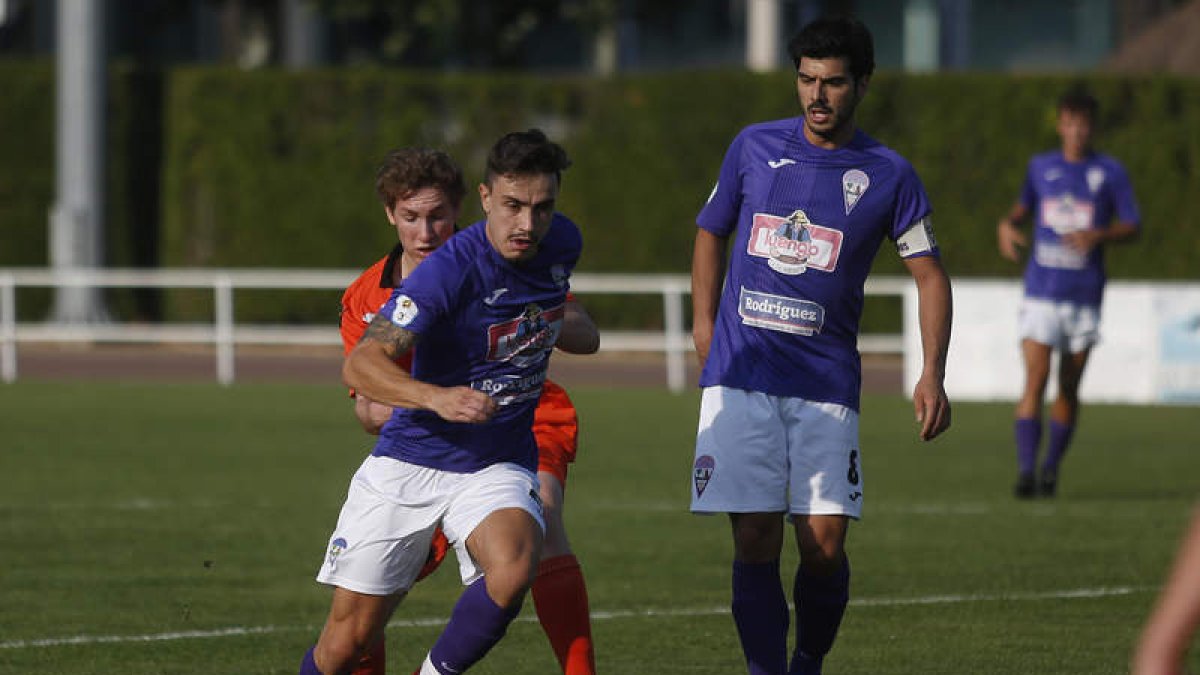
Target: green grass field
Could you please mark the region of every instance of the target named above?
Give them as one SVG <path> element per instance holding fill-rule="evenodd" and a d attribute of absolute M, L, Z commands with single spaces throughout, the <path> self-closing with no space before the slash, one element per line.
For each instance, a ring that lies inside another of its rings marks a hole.
<path fill-rule="evenodd" d="M 369 449 L 342 390 L 336 386 L 61 384 L 23 382 L 0 388 L 0 673 L 85 675 L 105 673 L 293 673 L 328 611 L 329 590 L 312 581 L 351 473 Z M 1123 673 L 1133 641 L 1159 587 L 1198 492 L 1200 429 L 1196 408 L 1088 406 L 1055 501 L 1016 502 L 1009 494 L 1013 475 L 1009 405 L 959 404 L 948 436 L 929 444 L 917 442 L 910 404 L 898 397 L 869 397 L 864 401 L 862 435 L 867 496 L 865 518 L 851 528 L 852 600 L 826 673 L 908 674 Z M 590 589 L 599 670 L 611 674 L 726 674 L 744 672 L 728 607 L 730 546 L 726 519 L 686 513 L 697 397 L 642 390 L 577 389 L 583 442 L 569 485 L 566 519 Z M 414 590 L 388 629 L 391 673 L 408 673 L 419 663 L 461 588 L 450 564 Z M 521 619 L 474 672 L 511 675 L 552 673 L 554 661 L 528 602 Z"/>

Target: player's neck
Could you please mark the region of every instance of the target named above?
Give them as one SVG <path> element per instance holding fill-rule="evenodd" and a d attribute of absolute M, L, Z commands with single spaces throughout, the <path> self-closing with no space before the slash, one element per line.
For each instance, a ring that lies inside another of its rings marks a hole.
<path fill-rule="evenodd" d="M 1067 162 L 1074 163 L 1079 163 L 1084 161 L 1092 154 L 1092 150 L 1090 146 L 1065 147 L 1065 145 L 1061 150 L 1063 157 Z"/>
<path fill-rule="evenodd" d="M 400 259 L 399 264 L 395 266 L 395 272 L 394 276 L 398 275 L 398 278 L 393 279 L 394 285 L 399 285 L 399 282 L 408 277 L 421 261 L 419 260 L 412 260 L 408 255 L 402 255 Z"/>
<path fill-rule="evenodd" d="M 830 130 L 829 134 L 822 134 L 814 131 L 807 124 L 803 125 L 803 133 L 807 141 L 813 146 L 827 150 L 836 150 L 846 146 L 854 139 L 857 129 L 853 123 L 849 122 L 835 129 Z"/>

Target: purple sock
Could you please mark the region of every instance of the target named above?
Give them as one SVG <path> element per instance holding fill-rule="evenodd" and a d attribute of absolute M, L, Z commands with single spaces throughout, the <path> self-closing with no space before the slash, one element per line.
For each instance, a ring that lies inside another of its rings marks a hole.
<path fill-rule="evenodd" d="M 1042 473 L 1050 475 L 1057 475 L 1058 468 L 1066 452 L 1075 428 L 1074 425 L 1066 425 L 1052 419 L 1048 423 L 1049 435 L 1047 453 L 1042 464 Z"/>
<path fill-rule="evenodd" d="M 316 665 L 313 654 L 315 647 L 310 649 L 305 653 L 300 666 L 299 675 L 323 675 Z"/>
<path fill-rule="evenodd" d="M 462 593 L 453 610 L 449 622 L 435 643 L 429 654 L 430 660 L 441 673 L 461 673 L 477 662 L 503 637 L 509 624 L 520 613 L 521 603 L 509 609 L 498 606 L 487 593 L 485 580 L 481 578 L 472 584 Z"/>
<path fill-rule="evenodd" d="M 1022 474 L 1032 474 L 1035 468 L 1036 460 L 1042 432 L 1041 420 L 1036 418 L 1017 418 L 1014 424 L 1014 432 L 1017 448 L 1018 471 Z"/>
<path fill-rule="evenodd" d="M 732 585 L 732 612 L 748 667 L 750 675 L 781 675 L 786 672 L 787 636 L 790 619 L 787 603 L 779 573 L 780 565 L 779 560 L 762 563 L 748 563 L 735 560 L 733 564 Z"/>
<path fill-rule="evenodd" d="M 797 620 L 797 644 L 788 674 L 795 675 L 819 674 L 822 660 L 832 647 L 849 598 L 850 567 L 847 558 L 843 557 L 842 567 L 832 575 L 820 576 L 806 572 L 802 567 L 798 567 L 793 591 Z"/>

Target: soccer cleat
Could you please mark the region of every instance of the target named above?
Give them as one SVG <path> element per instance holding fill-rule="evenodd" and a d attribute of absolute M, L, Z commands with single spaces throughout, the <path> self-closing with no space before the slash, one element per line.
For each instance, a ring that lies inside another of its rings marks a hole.
<path fill-rule="evenodd" d="M 1039 478 L 1037 482 L 1037 492 L 1038 496 L 1051 498 L 1055 496 L 1057 485 L 1057 472 L 1044 472 Z"/>
<path fill-rule="evenodd" d="M 823 658 L 813 658 L 797 650 L 793 656 L 788 671 L 789 675 L 821 675 Z"/>
<path fill-rule="evenodd" d="M 1036 494 L 1036 488 L 1035 479 L 1033 473 L 1023 473 L 1020 474 L 1014 487 L 1014 496 L 1020 499 L 1026 499 L 1033 498 Z"/>

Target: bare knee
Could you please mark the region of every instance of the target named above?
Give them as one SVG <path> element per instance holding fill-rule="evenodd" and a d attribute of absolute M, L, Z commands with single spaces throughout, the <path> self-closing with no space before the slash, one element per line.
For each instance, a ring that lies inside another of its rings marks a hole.
<path fill-rule="evenodd" d="M 531 557 L 524 557 L 492 565 L 485 573 L 485 582 L 489 596 L 498 606 L 510 608 L 520 604 L 534 581 L 537 561 Z"/>
<path fill-rule="evenodd" d="M 798 516 L 795 523 L 798 547 L 802 566 L 807 572 L 823 576 L 836 573 L 843 566 L 845 557 L 844 545 L 848 527 L 848 519 L 843 516 Z"/>
<path fill-rule="evenodd" d="M 783 515 L 778 513 L 750 513 L 746 514 L 730 514 L 736 559 L 743 562 L 757 563 L 770 561 L 779 558 L 782 546 Z"/>
<path fill-rule="evenodd" d="M 563 509 L 565 497 L 564 487 L 554 474 L 542 471 L 538 473 L 541 487 L 539 492 L 543 503 L 543 517 L 545 524 L 545 531 L 541 559 L 543 560 L 572 553 L 567 536 L 563 515 Z"/>
<path fill-rule="evenodd" d="M 500 607 L 511 608 L 519 604 L 532 584 L 541 555 L 542 541 L 542 531 L 531 515 L 523 510 L 512 508 L 495 512 L 487 517 L 467 538 L 467 548 L 483 572 L 488 595 Z"/>
<path fill-rule="evenodd" d="M 337 633 L 329 635 L 328 640 L 324 634 L 314 649 L 314 660 L 318 668 L 327 675 L 336 675 L 348 671 L 349 666 L 355 663 L 366 650 L 369 645 L 361 643 L 355 640 L 353 635 L 349 633 Z"/>
<path fill-rule="evenodd" d="M 330 613 L 314 651 L 314 659 L 319 669 L 327 675 L 348 672 L 363 653 L 379 639 L 389 617 L 403 597 L 403 593 L 387 596 L 373 596 L 357 593 L 336 587 Z"/>

